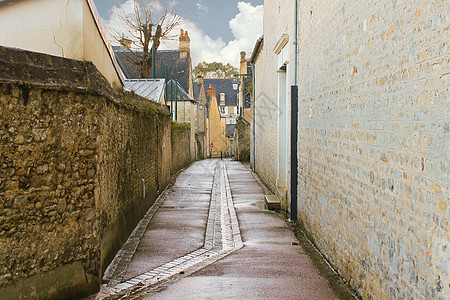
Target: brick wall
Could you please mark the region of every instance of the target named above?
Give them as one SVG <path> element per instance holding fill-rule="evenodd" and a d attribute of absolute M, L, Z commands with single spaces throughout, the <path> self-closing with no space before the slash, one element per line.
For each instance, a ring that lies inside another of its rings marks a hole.
<path fill-rule="evenodd" d="M 181 158 L 172 155 L 171 125 L 167 107 L 157 105 L 137 96 L 112 90 L 92 64 L 13 49 L 0 47 L 0 292 L 7 298 L 33 297 L 46 298 L 72 296 L 90 293 L 96 290 L 100 282 L 99 276 L 141 217 L 168 183 L 173 172 L 172 161 Z M 189 141 L 179 140 L 176 147 L 189 153 Z M 185 167 L 181 162 L 177 167 Z"/>
<path fill-rule="evenodd" d="M 448 266 L 450 236 L 449 231 L 448 155 L 449 115 L 449 54 L 448 50 L 449 26 L 448 6 L 446 1 L 378 1 L 358 2 L 314 1 L 301 1 L 299 56 L 299 215 L 319 247 L 338 270 L 365 299 L 445 299 L 450 297 Z"/>

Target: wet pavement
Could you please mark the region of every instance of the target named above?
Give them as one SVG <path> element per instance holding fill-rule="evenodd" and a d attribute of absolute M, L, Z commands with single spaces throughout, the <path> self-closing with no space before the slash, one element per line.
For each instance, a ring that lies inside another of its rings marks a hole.
<path fill-rule="evenodd" d="M 171 187 L 164 192 L 134 232 L 105 274 L 106 283 L 95 298 L 100 299 L 354 299 L 353 295 L 340 283 L 330 282 L 312 260 L 281 215 L 263 208 L 264 192 L 248 168 L 240 163 L 229 160 L 204 160 L 195 163 L 181 173 Z"/>

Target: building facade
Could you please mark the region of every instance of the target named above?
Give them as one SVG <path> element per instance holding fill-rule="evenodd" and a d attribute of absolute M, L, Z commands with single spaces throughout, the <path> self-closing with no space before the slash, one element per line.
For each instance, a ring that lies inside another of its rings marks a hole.
<path fill-rule="evenodd" d="M 297 196 L 297 217 L 320 250 L 339 273 L 364 299 L 446 299 L 450 297 L 448 269 L 450 250 L 448 170 L 449 154 L 448 146 L 450 105 L 448 92 L 450 67 L 448 50 L 449 20 L 446 1 L 421 2 L 399 1 L 372 1 L 361 3 L 307 0 L 296 3 L 298 16 L 294 17 L 295 1 L 264 2 L 264 38 L 252 56 L 255 67 L 255 171 L 275 193 L 285 184 L 290 191 L 290 88 L 296 75 L 298 88 L 298 135 Z M 293 53 L 296 28 L 298 44 L 297 59 Z M 289 192 L 283 208 L 290 209 Z"/>

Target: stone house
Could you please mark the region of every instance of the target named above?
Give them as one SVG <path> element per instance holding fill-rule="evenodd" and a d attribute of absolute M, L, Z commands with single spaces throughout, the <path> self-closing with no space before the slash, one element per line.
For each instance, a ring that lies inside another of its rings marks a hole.
<path fill-rule="evenodd" d="M 233 155 L 234 143 L 234 138 L 236 119 L 239 115 L 238 108 L 238 90 L 233 88 L 233 79 L 205 79 L 200 76 L 194 84 L 194 94 L 198 103 L 202 103 L 202 107 L 206 107 L 205 111 L 199 113 L 199 129 L 206 128 L 206 132 L 203 133 L 203 141 L 199 138 L 204 155 L 208 156 L 211 143 L 207 141 L 212 137 L 222 139 L 217 148 L 213 142 L 213 152 L 220 154 L 221 151 L 227 155 Z M 212 114 L 221 117 L 216 119 L 221 121 L 214 122 L 209 126 L 209 118 Z M 208 132 L 208 127 L 211 128 L 211 132 Z"/>
<path fill-rule="evenodd" d="M 257 41 L 251 58 L 255 72 L 255 118 L 252 123 L 255 135 L 251 161 L 256 172 L 273 192 L 281 198 L 282 208 L 290 212 L 292 219 L 298 219 L 318 248 L 342 277 L 365 299 L 445 299 L 450 297 L 448 266 L 449 249 L 448 132 L 449 101 L 448 88 L 449 84 L 448 35 L 449 22 L 446 1 L 420 2 L 375 2 L 359 3 L 308 0 L 264 2 L 264 37 Z"/>
<path fill-rule="evenodd" d="M 190 39 L 187 31 L 181 30 L 179 40 L 179 49 L 169 50 L 158 50 L 155 59 L 155 74 L 156 78 L 164 78 L 176 80 L 191 97 L 195 94 L 193 90 L 192 61 L 190 55 Z M 119 46 L 113 46 L 114 52 L 117 58 L 118 63 L 121 67 L 127 79 L 139 79 L 139 68 L 133 61 L 134 55 L 123 45 Z M 143 52 L 139 51 L 133 51 L 135 55 L 139 56 Z"/>
<path fill-rule="evenodd" d="M 165 78 L 168 84 L 165 88 L 165 92 L 166 104 L 172 107 L 171 110 L 173 120 L 180 122 L 188 122 L 191 126 L 191 138 L 193 142 L 191 144 L 191 157 L 197 157 L 197 152 L 199 141 L 195 138 L 196 126 L 196 112 L 197 114 L 196 102 L 193 97 L 194 93 L 192 73 L 192 61 L 190 55 L 190 39 L 187 31 L 181 30 L 179 40 L 179 49 L 173 50 L 158 50 L 155 59 L 155 77 L 160 79 Z M 113 47 L 117 60 L 125 75 L 129 79 L 135 79 L 139 78 L 139 68 L 134 62 L 134 56 L 138 56 L 143 52 L 135 51 L 132 53 L 128 50 L 125 41 L 119 46 Z M 176 106 L 171 106 L 174 96 L 178 99 Z M 175 96 L 175 88 L 177 92 L 177 96 Z M 174 94 L 170 98 L 170 92 Z"/>
<path fill-rule="evenodd" d="M 78 0 L 67 2 L 56 0 L 37 0 L 33 1 L 19 0 L 2 0 L 0 4 L 0 45 L 32 51 L 67 58 L 92 62 L 113 87 L 121 89 L 123 85 L 123 74 L 115 59 L 114 54 L 101 22 L 93 0 Z"/>

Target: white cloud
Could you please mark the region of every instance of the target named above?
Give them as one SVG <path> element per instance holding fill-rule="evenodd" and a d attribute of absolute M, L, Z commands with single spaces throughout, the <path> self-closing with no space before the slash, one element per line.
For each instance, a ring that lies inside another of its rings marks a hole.
<path fill-rule="evenodd" d="M 239 67 L 240 50 L 249 53 L 252 51 L 255 41 L 262 35 L 263 29 L 262 21 L 263 17 L 263 5 L 253 6 L 249 3 L 239 1 L 238 6 L 239 12 L 234 18 L 229 21 L 229 25 L 234 37 L 227 45 L 221 38 L 213 39 L 207 35 L 191 21 L 187 20 L 180 26 L 174 29 L 174 34 L 178 34 L 181 28 L 188 32 L 191 42 L 191 55 L 193 62 L 193 66 L 202 61 L 210 62 L 217 61 L 225 63 L 229 63 L 236 67 Z M 108 31 L 114 29 L 127 35 L 128 29 L 122 23 L 116 14 L 120 12 L 120 8 L 114 7 L 112 16 L 105 23 Z M 122 5 L 123 14 L 131 18 L 134 14 L 134 0 L 129 0 Z M 178 40 L 170 40 L 168 41 L 163 41 L 159 49 L 178 49 Z M 202 1 L 198 1 L 197 6 L 200 10 L 199 5 L 203 5 Z M 112 39 L 110 39 L 112 44 L 118 44 Z"/>
<path fill-rule="evenodd" d="M 208 12 L 209 10 L 207 6 L 203 3 L 203 0 L 200 0 L 200 1 L 196 3 L 196 6 L 199 11 Z"/>

